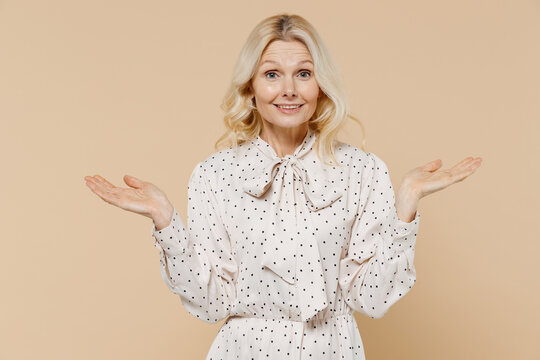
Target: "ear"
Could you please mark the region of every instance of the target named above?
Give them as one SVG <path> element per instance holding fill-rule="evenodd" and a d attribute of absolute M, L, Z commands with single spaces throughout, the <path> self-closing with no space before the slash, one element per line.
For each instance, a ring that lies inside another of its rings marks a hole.
<path fill-rule="evenodd" d="M 322 89 L 319 88 L 319 92 L 318 97 L 319 99 L 323 94 L 323 93 Z"/>
<path fill-rule="evenodd" d="M 248 85 L 247 89 L 249 98 L 253 98 L 254 97 L 254 93 L 253 88 L 251 84 L 251 81 Z"/>

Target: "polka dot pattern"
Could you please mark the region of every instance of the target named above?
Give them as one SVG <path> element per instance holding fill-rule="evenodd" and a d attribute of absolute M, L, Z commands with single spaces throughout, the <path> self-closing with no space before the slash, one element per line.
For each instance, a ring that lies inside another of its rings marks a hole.
<path fill-rule="evenodd" d="M 340 141 L 335 148 L 337 165 L 326 165 L 318 158 L 313 147 L 318 134 L 310 130 L 292 155 L 278 157 L 272 147 L 259 137 L 238 146 L 217 152 L 197 164 L 189 179 L 187 227 L 183 223 L 176 209 L 170 224 L 158 232 L 153 224 L 154 245 L 160 252 L 161 275 L 168 288 L 180 297 L 181 302 L 190 314 L 211 324 L 226 319 L 210 348 L 206 359 L 364 359 L 363 344 L 353 315 L 354 310 L 373 318 L 381 317 L 412 288 L 416 278 L 413 260 L 420 215 L 418 210 L 412 222 L 406 223 L 397 218 L 393 188 L 386 164 L 377 156 Z"/>
<path fill-rule="evenodd" d="M 331 183 L 327 175 L 318 168 L 313 168 L 311 178 L 303 163 L 302 157 L 312 150 L 316 137 L 313 131 L 309 130 L 302 143 L 293 154 L 279 158 L 271 146 L 258 136 L 256 145 L 261 154 L 270 160 L 269 164 L 261 168 L 255 168 L 245 181 L 243 187 L 245 192 L 259 198 L 263 196 L 271 187 L 276 190 L 271 194 L 277 210 L 269 213 L 268 222 L 268 239 L 264 246 L 261 264 L 273 271 L 291 285 L 298 281 L 297 287 L 300 291 L 299 303 L 302 321 L 307 321 L 328 305 L 325 282 L 319 247 L 315 238 L 310 212 L 320 210 L 330 205 L 342 196 L 343 192 Z"/>

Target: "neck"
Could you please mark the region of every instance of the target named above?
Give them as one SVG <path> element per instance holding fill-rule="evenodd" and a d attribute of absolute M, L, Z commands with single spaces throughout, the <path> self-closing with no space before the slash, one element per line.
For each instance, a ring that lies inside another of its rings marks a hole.
<path fill-rule="evenodd" d="M 269 144 L 273 148 L 275 153 L 280 157 L 284 157 L 286 155 L 293 155 L 296 148 L 300 145 L 307 134 L 308 130 L 307 122 L 306 123 L 294 128 L 280 128 L 273 126 L 263 126 L 263 129 L 260 134 L 260 138 Z"/>

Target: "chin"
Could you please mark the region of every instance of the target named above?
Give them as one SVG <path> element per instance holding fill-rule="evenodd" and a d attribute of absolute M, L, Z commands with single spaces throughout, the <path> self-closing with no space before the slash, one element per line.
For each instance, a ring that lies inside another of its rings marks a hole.
<path fill-rule="evenodd" d="M 295 122 L 288 121 L 284 121 L 281 120 L 277 121 L 266 121 L 269 123 L 274 126 L 284 128 L 294 128 L 302 126 L 305 124 L 307 124 L 309 120 L 299 121 L 301 122 L 293 121 Z"/>

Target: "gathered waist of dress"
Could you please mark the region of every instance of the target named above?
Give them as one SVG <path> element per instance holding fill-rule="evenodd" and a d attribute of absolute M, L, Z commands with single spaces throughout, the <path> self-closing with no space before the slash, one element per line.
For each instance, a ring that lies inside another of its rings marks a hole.
<path fill-rule="evenodd" d="M 313 318 L 307 321 L 303 321 L 293 318 L 270 316 L 234 314 L 230 315 L 220 329 L 206 360 L 215 359 L 229 360 L 236 359 L 276 359 L 305 360 L 309 359 L 330 360 L 336 359 L 353 360 L 364 360 L 363 347 L 357 324 L 352 312 L 335 312 L 331 314 L 320 312 Z"/>
<path fill-rule="evenodd" d="M 228 317 L 226 321 L 238 319 L 261 321 L 268 321 L 284 323 L 293 323 L 304 324 L 310 326 L 315 326 L 318 324 L 322 324 L 345 319 L 349 320 L 354 317 L 353 312 L 345 312 L 347 313 L 331 314 L 326 314 L 322 316 L 316 316 L 309 320 L 304 322 L 298 318 L 285 318 L 265 317 L 250 315 L 232 315 Z"/>

